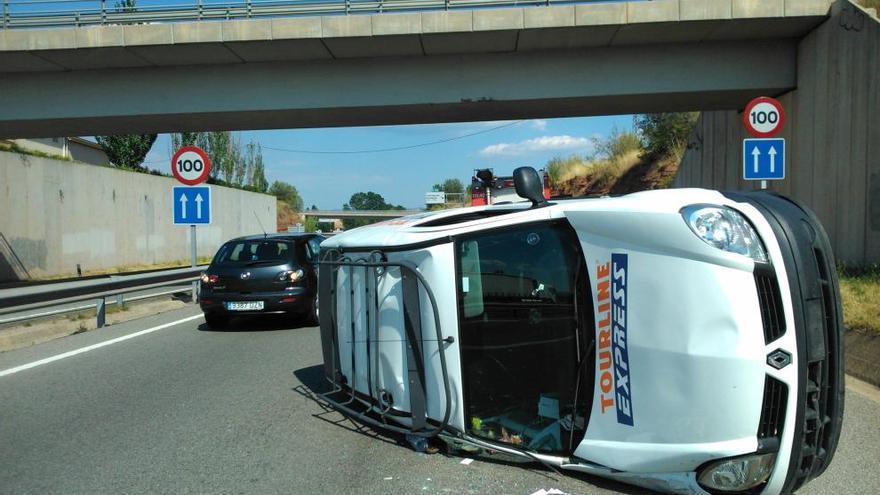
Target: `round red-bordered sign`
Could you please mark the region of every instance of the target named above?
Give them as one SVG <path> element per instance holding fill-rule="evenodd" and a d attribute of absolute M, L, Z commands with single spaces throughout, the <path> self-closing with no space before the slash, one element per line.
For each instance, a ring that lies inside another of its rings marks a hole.
<path fill-rule="evenodd" d="M 782 105 L 778 100 L 768 97 L 759 97 L 750 101 L 745 108 L 743 115 L 743 123 L 748 133 L 755 137 L 762 138 L 772 137 L 781 131 L 785 122 L 785 113 Z"/>
<path fill-rule="evenodd" d="M 200 148 L 195 146 L 183 146 L 175 152 L 171 160 L 171 167 L 172 173 L 177 180 L 186 185 L 192 186 L 203 182 L 208 178 L 210 171 L 210 160 L 206 152 Z"/>

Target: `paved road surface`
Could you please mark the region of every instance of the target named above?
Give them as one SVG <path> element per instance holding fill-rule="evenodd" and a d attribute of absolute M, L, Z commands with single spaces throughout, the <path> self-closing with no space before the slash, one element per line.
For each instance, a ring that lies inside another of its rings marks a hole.
<path fill-rule="evenodd" d="M 573 494 L 642 493 L 636 489 L 587 477 L 563 477 L 540 470 L 477 461 L 464 467 L 459 458 L 418 454 L 391 438 L 357 431 L 334 412 L 323 414 L 319 405 L 298 392 L 321 382 L 320 345 L 317 328 L 293 328 L 285 321 L 245 323 L 223 332 L 208 331 L 199 317 L 149 333 L 136 333 L 198 314 L 196 307 L 176 311 L 74 336 L 25 349 L 0 354 L 0 493 L 283 493 L 306 494 L 467 493 L 528 495 L 541 488 L 557 488 Z M 880 490 L 880 393 L 862 385 L 848 390 L 844 435 L 834 462 L 826 474 L 800 491 L 805 494 L 877 494 Z M 135 335 L 129 339 L 9 374 L 4 371 L 116 338 Z"/>

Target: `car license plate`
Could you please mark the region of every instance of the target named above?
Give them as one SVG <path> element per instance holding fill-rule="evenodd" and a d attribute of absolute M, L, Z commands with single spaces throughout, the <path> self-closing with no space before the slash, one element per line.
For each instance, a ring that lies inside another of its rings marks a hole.
<path fill-rule="evenodd" d="M 249 301 L 245 302 L 227 302 L 227 310 L 232 311 L 259 311 L 264 309 L 264 301 Z"/>

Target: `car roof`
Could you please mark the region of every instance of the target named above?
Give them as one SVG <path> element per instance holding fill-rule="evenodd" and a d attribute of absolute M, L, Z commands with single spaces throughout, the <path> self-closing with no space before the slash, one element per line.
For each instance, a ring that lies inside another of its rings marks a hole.
<path fill-rule="evenodd" d="M 259 234 L 239 237 L 228 240 L 231 241 L 267 240 L 295 241 L 318 237 L 323 239 L 323 236 L 315 233 L 271 233 L 269 234 Z"/>

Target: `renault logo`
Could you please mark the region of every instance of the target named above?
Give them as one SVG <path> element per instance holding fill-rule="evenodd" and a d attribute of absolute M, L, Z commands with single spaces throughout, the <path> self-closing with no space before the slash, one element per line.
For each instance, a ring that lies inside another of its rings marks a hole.
<path fill-rule="evenodd" d="M 240 274 L 240 278 L 243 280 L 250 278 L 251 274 L 250 272 L 244 272 Z"/>
<path fill-rule="evenodd" d="M 788 352 L 778 349 L 772 353 L 768 355 L 767 360 L 768 365 L 772 366 L 776 369 L 781 369 L 790 364 L 792 360 L 791 356 Z"/>

